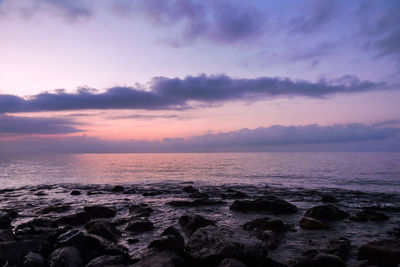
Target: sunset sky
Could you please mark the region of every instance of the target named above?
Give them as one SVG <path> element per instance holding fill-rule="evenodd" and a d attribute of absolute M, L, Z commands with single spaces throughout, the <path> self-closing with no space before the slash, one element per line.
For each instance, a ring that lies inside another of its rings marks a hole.
<path fill-rule="evenodd" d="M 217 151 L 400 151 L 400 1 L 348 1 L 312 0 L 306 1 L 142 0 L 0 0 L 0 153 L 55 152 L 182 152 Z"/>

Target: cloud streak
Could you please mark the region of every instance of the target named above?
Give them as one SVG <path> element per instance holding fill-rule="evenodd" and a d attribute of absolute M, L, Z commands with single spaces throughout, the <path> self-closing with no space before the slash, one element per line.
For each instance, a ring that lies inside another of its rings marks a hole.
<path fill-rule="evenodd" d="M 113 87 L 102 92 L 92 89 L 82 88 L 74 93 L 69 93 L 63 90 L 58 90 L 52 93 L 48 92 L 42 93 L 25 98 L 13 95 L 0 95 L 0 113 L 82 110 L 122 109 L 143 110 L 175 110 L 191 108 L 191 102 L 197 102 L 210 105 L 216 103 L 241 100 L 250 101 L 257 101 L 268 98 L 281 97 L 293 97 L 297 96 L 304 97 L 319 98 L 337 94 L 356 93 L 380 90 L 391 88 L 391 86 L 383 82 L 379 83 L 368 81 L 361 81 L 353 76 L 347 76 L 334 80 L 321 80 L 317 82 L 296 81 L 286 78 L 262 77 L 251 79 L 243 78 L 239 79 L 223 75 L 208 75 L 203 74 L 196 76 L 188 76 L 182 79 L 176 78 L 157 77 L 152 79 L 148 87 L 144 89 L 140 86 L 136 87 Z"/>

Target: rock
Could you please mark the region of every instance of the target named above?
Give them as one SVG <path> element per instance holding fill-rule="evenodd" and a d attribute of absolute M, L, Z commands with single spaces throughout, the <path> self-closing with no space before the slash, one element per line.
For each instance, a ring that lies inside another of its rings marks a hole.
<path fill-rule="evenodd" d="M 164 230 L 160 237 L 160 238 L 154 240 L 149 244 L 149 248 L 155 248 L 161 251 L 164 250 L 168 250 L 173 251 L 178 253 L 184 250 L 184 239 L 177 229 L 173 227 L 168 227 L 168 228 Z"/>
<path fill-rule="evenodd" d="M 45 196 L 48 194 L 43 191 L 40 191 L 36 193 L 33 195 L 40 196 Z"/>
<path fill-rule="evenodd" d="M 198 229 L 209 225 L 215 225 L 214 221 L 207 219 L 200 215 L 182 215 L 179 219 L 179 223 L 181 226 L 183 228 L 189 232 L 190 234 L 194 232 Z"/>
<path fill-rule="evenodd" d="M 362 210 L 364 211 L 357 212 L 355 216 L 351 216 L 349 219 L 353 221 L 360 222 L 365 222 L 369 220 L 377 222 L 384 221 L 388 220 L 390 218 L 384 214 L 383 213 L 372 210 Z"/>
<path fill-rule="evenodd" d="M 40 218 L 36 218 L 29 221 L 21 224 L 16 227 L 17 231 L 19 229 L 25 228 L 38 227 L 56 227 L 57 224 L 52 220 L 48 218 L 42 218 L 38 217 Z"/>
<path fill-rule="evenodd" d="M 154 227 L 153 223 L 146 218 L 145 219 L 141 218 L 143 219 L 138 218 L 140 219 L 135 219 L 129 222 L 125 229 L 128 231 L 137 232 L 139 232 L 150 231 L 154 229 Z"/>
<path fill-rule="evenodd" d="M 12 228 L 7 228 L 9 229 L 1 229 L 0 232 L 0 242 L 10 241 L 15 240 L 15 236 L 12 230 L 10 229 Z"/>
<path fill-rule="evenodd" d="M 349 214 L 332 205 L 322 205 L 320 206 L 316 206 L 309 209 L 305 212 L 304 216 L 306 217 L 310 217 L 318 220 L 325 221 L 334 220 L 338 220 L 343 219 L 349 216 Z"/>
<path fill-rule="evenodd" d="M 18 216 L 18 212 L 14 209 L 6 208 L 7 209 L 3 209 L 0 211 L 6 212 L 8 215 L 12 220 L 14 219 Z"/>
<path fill-rule="evenodd" d="M 91 206 L 86 206 L 84 207 L 84 211 L 92 218 L 107 218 L 114 217 L 116 214 L 116 210 L 113 208 L 108 207 L 100 205 L 95 205 Z"/>
<path fill-rule="evenodd" d="M 340 257 L 328 254 L 319 254 L 317 253 L 313 254 L 314 253 L 307 255 L 297 260 L 295 264 L 289 266 L 294 267 L 346 267 L 346 264 Z"/>
<path fill-rule="evenodd" d="M 394 235 L 395 237 L 400 238 L 400 227 L 397 227 L 393 228 L 393 230 L 387 232 L 391 235 Z"/>
<path fill-rule="evenodd" d="M 56 222 L 60 224 L 71 225 L 82 225 L 88 222 L 90 218 L 88 214 L 84 211 L 78 213 L 64 216 L 59 218 Z"/>
<path fill-rule="evenodd" d="M 50 254 L 48 258 L 48 266 L 51 267 L 76 267 L 83 266 L 83 262 L 80 254 L 78 250 L 74 247 L 70 246 L 71 247 L 64 247 L 57 249 Z"/>
<path fill-rule="evenodd" d="M 277 248 L 280 241 L 280 239 L 277 233 L 271 230 L 264 230 L 266 231 L 262 231 L 257 237 L 261 240 L 265 241 L 267 248 L 273 250 Z"/>
<path fill-rule="evenodd" d="M 183 266 L 187 266 L 178 263 L 181 261 L 181 258 L 175 253 L 168 251 L 157 251 L 151 250 L 151 251 L 142 257 L 139 262 L 138 262 L 132 265 L 135 267 L 168 267 Z"/>
<path fill-rule="evenodd" d="M 205 199 L 208 199 L 209 197 L 210 196 L 206 193 L 200 192 L 193 192 L 195 193 L 191 193 L 189 196 L 189 198 Z"/>
<path fill-rule="evenodd" d="M 358 252 L 358 260 L 367 260 L 369 264 L 383 266 L 397 266 L 400 262 L 400 240 L 388 239 L 382 239 L 384 240 L 373 241 L 369 243 L 365 244 L 361 246 Z"/>
<path fill-rule="evenodd" d="M 9 213 L 2 211 L 0 211 L 0 229 L 6 229 L 10 227 L 11 225 L 12 218 L 10 217 Z"/>
<path fill-rule="evenodd" d="M 176 207 L 192 207 L 205 206 L 209 206 L 220 205 L 225 204 L 225 202 L 220 200 L 202 199 L 196 199 L 192 201 L 182 200 L 177 200 L 168 202 L 169 205 Z"/>
<path fill-rule="evenodd" d="M 322 203 L 323 202 L 334 203 L 337 201 L 335 197 L 330 195 L 323 195 L 321 198 Z"/>
<path fill-rule="evenodd" d="M 330 240 L 324 250 L 328 253 L 337 256 L 341 257 L 344 260 L 346 260 L 350 252 L 351 247 L 351 243 L 350 240 L 344 237 L 340 237 L 335 239 Z"/>
<path fill-rule="evenodd" d="M 77 190 L 73 190 L 70 194 L 74 196 L 81 195 L 81 192 Z"/>
<path fill-rule="evenodd" d="M 247 267 L 247 265 L 240 261 L 236 259 L 232 258 L 226 258 L 222 260 L 218 266 L 219 267 Z"/>
<path fill-rule="evenodd" d="M 127 239 L 127 242 L 130 244 L 135 244 L 139 242 L 140 240 L 136 238 L 131 238 Z"/>
<path fill-rule="evenodd" d="M 18 240 L 6 242 L 0 242 L 0 262 L 6 262 L 10 265 L 22 263 L 24 260 L 26 255 L 30 252 L 34 252 L 40 254 L 44 254 L 49 253 L 50 245 L 47 241 L 38 239 L 35 240 L 32 239 L 28 240 Z"/>
<path fill-rule="evenodd" d="M 88 233 L 97 235 L 114 242 L 117 242 L 122 235 L 122 233 L 110 224 L 107 222 L 103 220 L 95 220 L 88 222 L 85 226 L 86 230 L 87 229 Z"/>
<path fill-rule="evenodd" d="M 124 194 L 136 194 L 137 192 L 134 188 L 130 188 L 126 190 L 125 189 Z"/>
<path fill-rule="evenodd" d="M 109 266 L 119 266 L 123 265 L 127 263 L 126 259 L 122 256 L 119 255 L 113 256 L 104 255 L 96 258 L 95 258 L 88 263 L 85 267 L 90 267 Z"/>
<path fill-rule="evenodd" d="M 189 258 L 195 265 L 198 264 L 199 266 L 216 265 L 221 262 L 225 258 L 235 258 L 249 265 L 262 265 L 266 262 L 267 252 L 266 247 L 258 241 L 238 234 L 226 227 L 218 227 L 210 225 L 198 229 L 192 234 L 186 247 L 186 252 Z"/>
<path fill-rule="evenodd" d="M 290 203 L 284 200 L 272 196 L 270 197 L 266 197 L 253 200 L 235 200 L 233 204 L 230 207 L 231 210 L 245 212 L 253 211 L 256 212 L 267 212 L 275 214 L 289 214 L 297 212 L 297 207 Z"/>
<path fill-rule="evenodd" d="M 309 217 L 302 217 L 300 220 L 300 227 L 304 229 L 315 230 L 330 229 L 331 227 L 327 224 L 319 220 Z"/>
<path fill-rule="evenodd" d="M 71 209 L 71 206 L 67 204 L 54 204 L 56 205 L 51 205 L 43 208 L 38 211 L 38 213 L 45 214 L 52 212 L 59 213 L 65 212 Z"/>
<path fill-rule="evenodd" d="M 186 186 L 184 187 L 183 187 L 182 191 L 188 193 L 195 193 L 200 191 L 192 186 Z"/>
<path fill-rule="evenodd" d="M 133 216 L 138 217 L 149 217 L 150 215 L 154 210 L 150 207 L 148 207 L 148 205 L 144 203 L 137 205 L 132 205 L 129 207 L 129 211 Z"/>
<path fill-rule="evenodd" d="M 223 193 L 221 194 L 221 198 L 228 199 L 239 199 L 248 198 L 250 197 L 246 194 L 240 191 L 235 191 L 231 190 L 226 192 L 229 192 L 227 193 Z"/>
<path fill-rule="evenodd" d="M 37 253 L 30 252 L 24 257 L 23 267 L 39 267 L 44 266 L 44 260 L 43 256 Z"/>
<path fill-rule="evenodd" d="M 90 195 L 99 195 L 104 193 L 101 191 L 94 190 L 92 191 L 87 191 L 87 195 L 89 196 Z"/>
<path fill-rule="evenodd" d="M 124 189 L 124 187 L 119 185 L 115 186 L 110 190 L 115 193 L 118 192 L 122 192 Z"/>
<path fill-rule="evenodd" d="M 164 192 L 160 190 L 153 190 L 149 191 L 142 193 L 143 196 L 154 196 L 163 194 Z"/>
<path fill-rule="evenodd" d="M 265 218 L 258 218 L 251 221 L 247 222 L 243 225 L 243 229 L 248 230 L 262 231 L 263 230 L 272 230 L 276 232 L 285 232 L 288 228 L 282 220 L 278 219 L 272 219 L 272 220 L 267 217 L 263 217 Z"/>

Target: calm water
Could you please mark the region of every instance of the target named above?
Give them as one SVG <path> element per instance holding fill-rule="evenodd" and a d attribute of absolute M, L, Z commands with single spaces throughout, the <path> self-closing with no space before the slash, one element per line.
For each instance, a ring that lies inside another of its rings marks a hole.
<path fill-rule="evenodd" d="M 400 192 L 400 153 L 195 153 L 191 154 L 93 154 L 41 156 L 17 158 L 0 158 L 0 179 L 2 188 L 15 187 L 25 185 L 71 183 L 106 184 L 141 183 L 150 183 L 168 181 L 191 181 L 216 185 L 223 184 L 265 184 L 278 187 L 294 187 L 317 188 L 323 187 L 351 189 L 380 192 Z"/>

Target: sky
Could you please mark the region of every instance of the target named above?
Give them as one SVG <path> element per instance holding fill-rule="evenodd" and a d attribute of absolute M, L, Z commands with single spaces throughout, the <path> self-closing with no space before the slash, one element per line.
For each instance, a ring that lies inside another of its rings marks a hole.
<path fill-rule="evenodd" d="M 0 0 L 0 153 L 77 153 L 267 151 L 400 151 L 400 3 L 396 1 L 345 1 L 323 0 L 292 1 L 188 0 Z"/>

